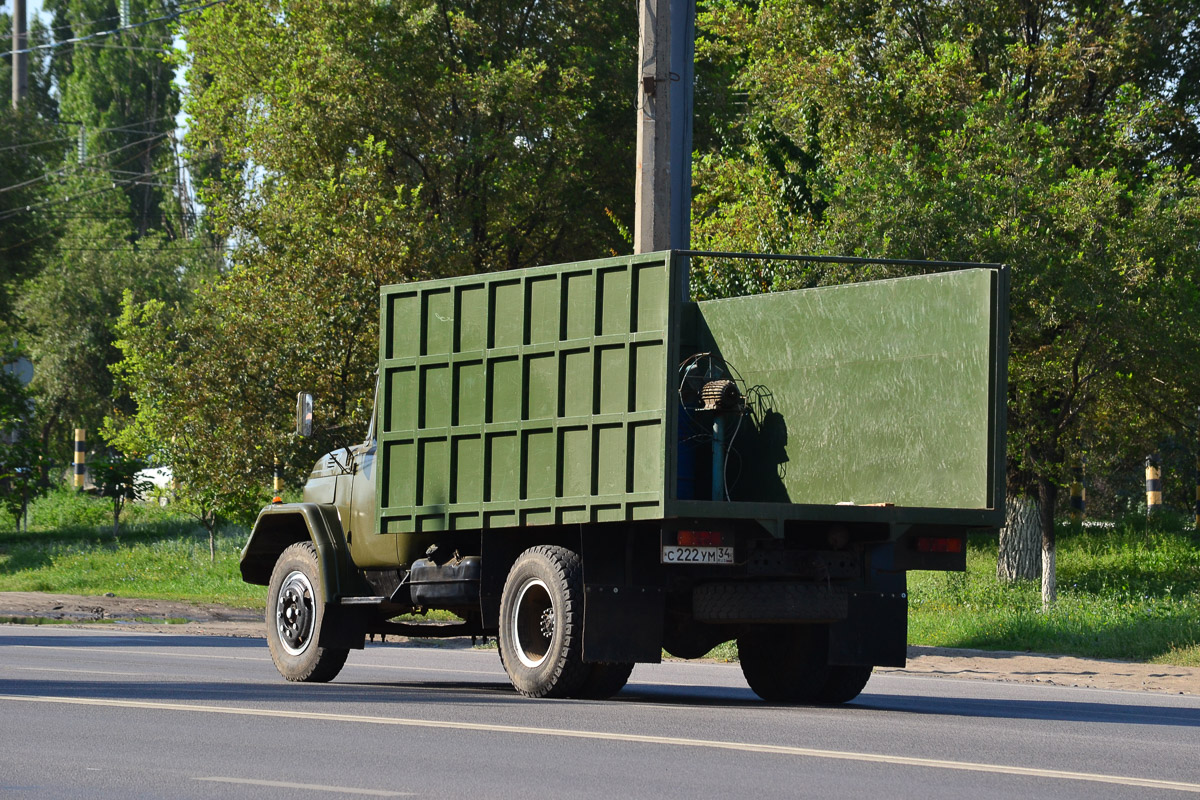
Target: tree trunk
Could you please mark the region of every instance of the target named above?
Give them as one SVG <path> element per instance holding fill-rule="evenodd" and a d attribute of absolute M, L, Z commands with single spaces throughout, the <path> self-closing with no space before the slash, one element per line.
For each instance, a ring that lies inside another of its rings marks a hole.
<path fill-rule="evenodd" d="M 1042 554 L 1042 593 L 1043 609 L 1047 610 L 1055 604 L 1057 598 L 1055 533 L 1053 516 L 1058 492 L 1058 486 L 1045 478 L 1038 478 L 1038 488 L 1042 534 L 1041 548 Z"/>
<path fill-rule="evenodd" d="M 1005 584 L 1021 580 L 1032 580 L 1037 578 L 1040 570 L 1042 536 L 1040 507 L 1037 499 L 1028 495 L 1010 495 L 1007 502 L 1005 527 L 1001 529 L 999 537 L 999 552 L 997 566 L 997 579 Z"/>
<path fill-rule="evenodd" d="M 200 521 L 208 533 L 209 538 L 210 556 L 210 563 L 215 563 L 215 533 L 219 520 L 217 514 L 212 510 L 202 509 L 200 515 Z"/>

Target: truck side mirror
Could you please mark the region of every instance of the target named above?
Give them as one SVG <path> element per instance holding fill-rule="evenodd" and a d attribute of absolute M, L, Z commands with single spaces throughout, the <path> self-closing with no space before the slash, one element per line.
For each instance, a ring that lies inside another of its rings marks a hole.
<path fill-rule="evenodd" d="M 311 394 L 306 392 L 300 392 L 297 396 L 296 423 L 296 434 L 301 437 L 310 437 L 312 434 L 313 412 L 313 398 Z"/>

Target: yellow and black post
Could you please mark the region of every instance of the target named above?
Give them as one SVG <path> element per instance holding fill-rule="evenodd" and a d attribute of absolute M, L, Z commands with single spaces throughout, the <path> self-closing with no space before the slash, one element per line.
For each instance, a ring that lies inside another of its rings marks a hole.
<path fill-rule="evenodd" d="M 1070 486 L 1070 513 L 1072 522 L 1077 525 L 1081 523 L 1085 514 L 1086 494 L 1083 482 L 1083 467 L 1081 459 L 1076 459 L 1072 464 L 1072 482 Z"/>
<path fill-rule="evenodd" d="M 1195 510 L 1194 508 L 1195 518 L 1194 520 L 1196 529 L 1200 531 L 1200 455 L 1197 455 L 1196 464 L 1196 471 L 1195 480 L 1196 484 L 1195 495 Z"/>
<path fill-rule="evenodd" d="M 1158 455 L 1151 455 L 1146 458 L 1145 463 L 1147 517 L 1151 516 L 1161 510 L 1162 500 L 1161 463 Z"/>
<path fill-rule="evenodd" d="M 75 429 L 74 453 L 74 473 L 73 484 L 75 489 L 79 490 L 84 488 L 86 469 L 86 430 L 81 428 Z"/>
<path fill-rule="evenodd" d="M 280 461 L 277 456 L 274 460 L 273 483 L 273 492 L 277 495 L 281 493 L 283 489 L 283 469 Z"/>

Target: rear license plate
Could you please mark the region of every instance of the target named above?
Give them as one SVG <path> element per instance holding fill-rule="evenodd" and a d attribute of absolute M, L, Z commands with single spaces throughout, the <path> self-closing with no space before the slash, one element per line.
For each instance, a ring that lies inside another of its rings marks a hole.
<path fill-rule="evenodd" d="M 664 545 L 662 549 L 661 562 L 665 564 L 735 564 L 733 547 L 729 546 L 716 547 Z"/>

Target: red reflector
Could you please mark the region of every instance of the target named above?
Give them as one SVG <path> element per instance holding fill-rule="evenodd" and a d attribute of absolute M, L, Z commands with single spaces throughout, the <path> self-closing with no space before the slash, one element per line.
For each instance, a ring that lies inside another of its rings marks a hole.
<path fill-rule="evenodd" d="M 715 547 L 722 546 L 722 533 L 715 531 L 680 530 L 678 533 L 677 542 L 678 546 L 693 547 Z"/>
<path fill-rule="evenodd" d="M 916 547 L 919 552 L 936 553 L 959 553 L 963 552 L 963 540 L 959 538 L 933 538 L 921 537 L 916 540 Z"/>

